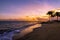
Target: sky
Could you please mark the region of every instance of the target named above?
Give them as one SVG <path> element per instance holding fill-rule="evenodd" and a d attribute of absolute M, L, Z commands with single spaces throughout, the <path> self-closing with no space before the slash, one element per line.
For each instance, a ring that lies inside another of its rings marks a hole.
<path fill-rule="evenodd" d="M 60 0 L 0 0 L 0 19 L 8 19 L 12 18 L 12 19 L 16 18 L 20 18 L 26 16 L 42 16 L 46 15 L 46 13 L 50 10 L 51 10 L 55 9 L 60 8 Z"/>

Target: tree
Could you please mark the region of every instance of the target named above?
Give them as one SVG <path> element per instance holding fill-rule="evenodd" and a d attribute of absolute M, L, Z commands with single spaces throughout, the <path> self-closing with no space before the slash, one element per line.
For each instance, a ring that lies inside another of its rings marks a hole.
<path fill-rule="evenodd" d="M 54 17 L 53 13 L 55 12 L 53 11 L 48 11 L 47 15 L 49 15 L 49 22 L 52 16 L 53 17 Z"/>
<path fill-rule="evenodd" d="M 60 12 L 56 12 L 55 15 L 56 17 L 57 15 L 57 20 L 58 22 L 58 17 L 60 17 Z"/>

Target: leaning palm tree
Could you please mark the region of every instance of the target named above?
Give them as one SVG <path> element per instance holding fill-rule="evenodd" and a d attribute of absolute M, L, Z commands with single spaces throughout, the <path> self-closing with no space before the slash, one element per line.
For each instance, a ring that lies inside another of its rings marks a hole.
<path fill-rule="evenodd" d="M 49 22 L 51 18 L 51 17 L 55 17 L 53 15 L 54 11 L 48 11 L 47 15 L 49 15 Z"/>
<path fill-rule="evenodd" d="M 57 20 L 58 22 L 58 17 L 60 17 L 60 12 L 56 12 L 55 15 L 56 17 L 57 15 Z"/>

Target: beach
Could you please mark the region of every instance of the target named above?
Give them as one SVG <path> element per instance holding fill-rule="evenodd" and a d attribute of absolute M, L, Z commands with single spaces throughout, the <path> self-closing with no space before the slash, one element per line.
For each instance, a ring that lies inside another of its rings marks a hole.
<path fill-rule="evenodd" d="M 18 21 L 0 21 L 0 40 L 13 40 L 13 36 L 17 35 L 18 37 L 18 34 L 22 35 L 20 34 L 21 32 L 22 31 L 30 26 L 32 26 L 36 24 L 36 22 L 28 22 L 22 21 L 24 22 Z"/>
<path fill-rule="evenodd" d="M 60 23 L 56 22 L 55 22 L 53 23 L 42 24 L 42 26 L 34 29 L 31 33 L 29 33 L 23 37 L 16 40 L 60 40 Z"/>
<path fill-rule="evenodd" d="M 16 40 L 22 37 L 23 37 L 28 34 L 32 32 L 33 32 L 34 29 L 42 26 L 40 25 L 42 24 L 34 24 L 36 25 L 31 25 L 23 30 L 18 34 L 14 36 L 14 40 Z"/>

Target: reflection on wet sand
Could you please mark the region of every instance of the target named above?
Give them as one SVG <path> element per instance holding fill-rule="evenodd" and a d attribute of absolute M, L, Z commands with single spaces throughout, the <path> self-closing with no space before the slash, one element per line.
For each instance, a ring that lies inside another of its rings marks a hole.
<path fill-rule="evenodd" d="M 16 39 L 20 38 L 29 33 L 33 31 L 33 29 L 40 27 L 41 27 L 41 24 L 37 24 L 32 26 L 31 26 L 27 28 L 22 31 L 21 32 L 21 33 L 17 35 L 16 34 L 14 38 Z"/>

